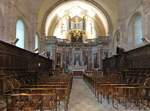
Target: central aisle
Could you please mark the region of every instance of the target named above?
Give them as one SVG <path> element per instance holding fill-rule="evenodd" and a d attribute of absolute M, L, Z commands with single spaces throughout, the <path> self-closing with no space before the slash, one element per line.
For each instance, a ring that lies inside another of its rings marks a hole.
<path fill-rule="evenodd" d="M 83 80 L 84 79 L 74 79 L 71 93 L 69 104 L 69 110 L 67 111 L 104 111 L 102 110 L 101 110 L 100 105 L 96 100 L 96 99 L 91 91 Z"/>

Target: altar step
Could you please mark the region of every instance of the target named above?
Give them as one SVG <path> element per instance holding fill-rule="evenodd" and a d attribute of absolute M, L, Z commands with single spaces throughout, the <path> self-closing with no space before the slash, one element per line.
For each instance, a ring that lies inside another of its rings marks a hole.
<path fill-rule="evenodd" d="M 82 77 L 83 75 L 83 71 L 74 71 L 73 74 L 74 77 Z"/>

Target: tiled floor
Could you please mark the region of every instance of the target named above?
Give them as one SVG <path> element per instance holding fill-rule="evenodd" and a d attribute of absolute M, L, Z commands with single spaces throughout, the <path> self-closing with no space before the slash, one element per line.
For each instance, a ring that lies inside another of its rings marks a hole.
<path fill-rule="evenodd" d="M 69 111 L 106 111 L 108 110 L 103 110 L 100 104 L 99 104 L 91 91 L 83 80 L 84 79 L 74 79 L 73 84 L 71 95 L 69 105 Z"/>

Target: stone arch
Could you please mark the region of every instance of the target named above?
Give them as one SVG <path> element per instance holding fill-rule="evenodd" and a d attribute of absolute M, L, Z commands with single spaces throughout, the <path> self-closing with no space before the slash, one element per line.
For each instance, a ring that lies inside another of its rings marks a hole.
<path fill-rule="evenodd" d="M 103 12 L 107 19 L 109 29 L 109 33 L 108 33 L 110 37 L 112 35 L 113 27 L 111 19 L 109 15 L 105 9 L 98 3 L 96 1 L 90 0 L 85 0 L 87 1 L 83 1 L 89 3 L 93 5 L 97 8 Z M 66 2 L 70 1 L 72 0 L 60 0 L 62 1 L 57 1 L 52 7 L 48 8 L 48 9 L 45 14 L 43 18 L 42 25 L 41 24 L 40 29 L 41 33 L 46 34 L 44 33 L 45 31 L 45 25 L 47 17 L 55 8 L 62 4 Z"/>

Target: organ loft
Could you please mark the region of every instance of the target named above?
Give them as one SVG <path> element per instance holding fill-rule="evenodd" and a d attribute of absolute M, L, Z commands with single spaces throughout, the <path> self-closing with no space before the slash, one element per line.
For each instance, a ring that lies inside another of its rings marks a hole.
<path fill-rule="evenodd" d="M 150 27 L 149 23 L 150 15 L 150 2 L 147 0 L 56 0 L 0 0 L 0 111 L 149 111 L 150 109 Z"/>

